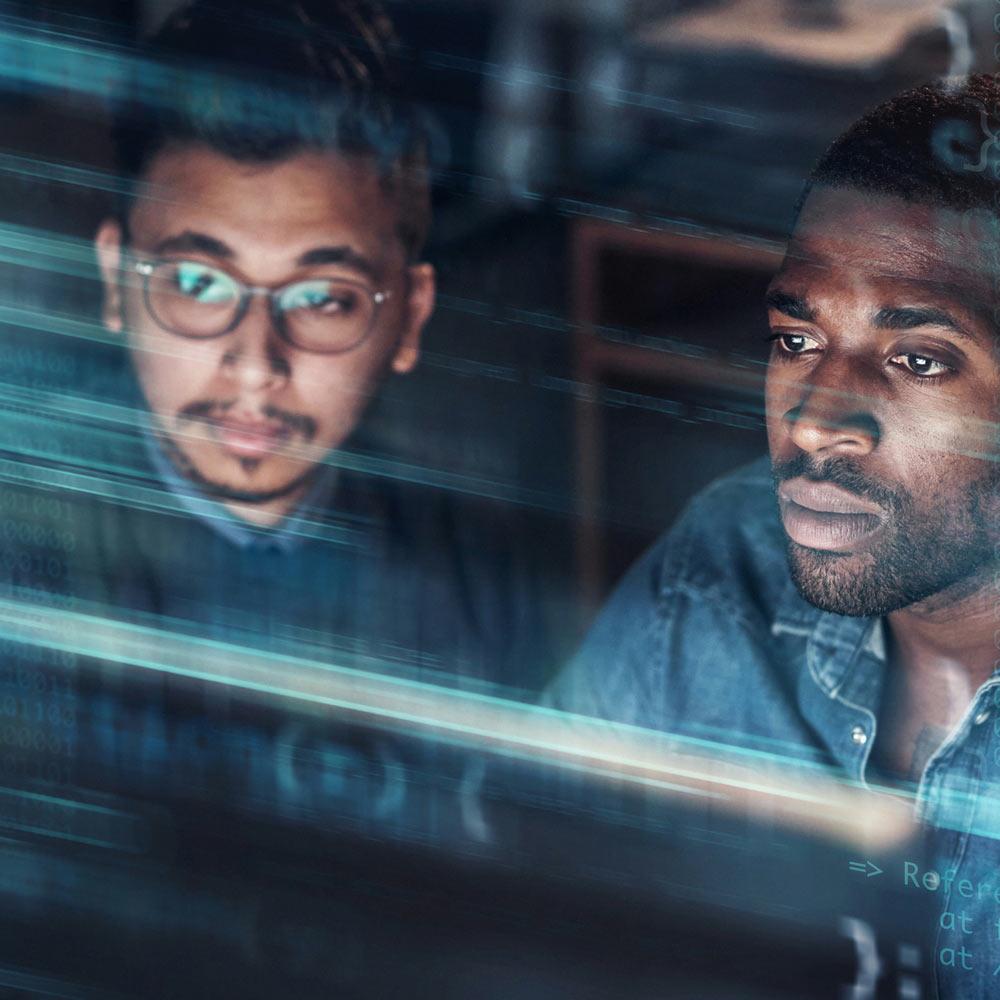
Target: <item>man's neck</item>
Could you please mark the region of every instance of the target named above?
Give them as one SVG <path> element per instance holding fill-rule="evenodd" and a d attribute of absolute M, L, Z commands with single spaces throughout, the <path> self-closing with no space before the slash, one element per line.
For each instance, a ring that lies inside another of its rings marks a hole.
<path fill-rule="evenodd" d="M 316 469 L 299 481 L 289 492 L 262 502 L 250 503 L 213 495 L 206 485 L 185 472 L 183 457 L 169 440 L 150 429 L 145 431 L 146 444 L 153 464 L 172 491 L 181 496 L 196 496 L 198 504 L 211 501 L 219 504 L 239 521 L 256 527 L 271 528 L 276 526 L 296 509 L 316 483 Z"/>
<path fill-rule="evenodd" d="M 890 778 L 918 782 L 929 759 L 966 712 L 977 691 L 993 671 L 997 654 L 993 644 L 995 608 L 1000 598 L 990 582 L 977 587 L 966 586 L 961 594 L 943 595 L 888 615 L 888 655 L 890 668 L 880 716 L 880 736 L 876 743 L 874 763 Z"/>
<path fill-rule="evenodd" d="M 890 614 L 888 620 L 894 660 L 905 670 L 919 674 L 946 672 L 963 678 L 969 691 L 969 700 L 994 670 L 997 654 L 994 642 L 997 608 L 1000 604 L 1000 593 L 993 584 L 992 568 L 977 580 Z"/>
<path fill-rule="evenodd" d="M 301 501 L 309 485 L 308 480 L 289 493 L 263 503 L 247 503 L 231 500 L 222 500 L 223 506 L 236 517 L 258 527 L 273 527 L 279 523 L 295 509 Z"/>

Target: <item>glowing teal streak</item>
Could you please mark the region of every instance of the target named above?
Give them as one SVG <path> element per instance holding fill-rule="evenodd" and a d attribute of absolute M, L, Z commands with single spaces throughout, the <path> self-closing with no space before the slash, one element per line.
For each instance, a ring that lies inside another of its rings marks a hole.
<path fill-rule="evenodd" d="M 400 726 L 430 735 L 461 740 L 493 753 L 524 755 L 528 759 L 673 791 L 680 782 L 683 793 L 727 798 L 735 792 L 781 799 L 813 828 L 825 820 L 828 830 L 850 839 L 853 830 L 892 839 L 902 835 L 900 813 L 884 805 L 865 804 L 858 792 L 813 770 L 806 780 L 793 774 L 799 770 L 786 761 L 781 779 L 727 766 L 724 758 L 708 759 L 677 755 L 680 741 L 627 727 L 547 711 L 503 699 L 281 654 L 268 654 L 216 640 L 183 636 L 145 627 L 18 601 L 0 600 L 0 633 L 15 641 L 96 657 L 107 663 L 119 663 L 338 710 L 375 725 Z M 872 831 L 866 824 L 873 809 L 882 809 L 881 826 Z"/>

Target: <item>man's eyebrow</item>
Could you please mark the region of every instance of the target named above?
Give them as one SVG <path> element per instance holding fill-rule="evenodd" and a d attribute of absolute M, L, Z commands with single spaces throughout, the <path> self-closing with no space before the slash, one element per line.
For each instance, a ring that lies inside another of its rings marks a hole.
<path fill-rule="evenodd" d="M 875 316 L 873 322 L 877 328 L 895 330 L 906 330 L 926 326 L 938 326 L 946 328 L 959 336 L 978 343 L 978 339 L 971 333 L 947 310 L 937 307 L 918 307 L 888 307 L 880 309 Z"/>
<path fill-rule="evenodd" d="M 163 239 L 153 247 L 153 252 L 158 255 L 170 253 L 200 252 L 207 255 L 230 260 L 234 255 L 233 250 L 225 243 L 215 238 L 202 233 L 187 230 L 179 234 Z"/>
<path fill-rule="evenodd" d="M 296 262 L 298 267 L 307 267 L 334 264 L 353 270 L 374 281 L 379 279 L 379 271 L 371 260 L 349 246 L 324 246 L 311 249 L 300 255 Z"/>
<path fill-rule="evenodd" d="M 353 270 L 362 276 L 377 282 L 380 273 L 373 262 L 348 245 L 314 247 L 300 255 L 295 262 L 297 267 L 307 267 L 334 264 Z M 227 260 L 232 260 L 236 256 L 232 248 L 217 238 L 196 231 L 186 230 L 179 234 L 163 239 L 153 247 L 152 252 L 157 255 L 196 252 Z"/>
<path fill-rule="evenodd" d="M 794 319 L 810 322 L 815 321 L 815 312 L 803 297 L 775 289 L 767 292 L 765 302 L 769 309 L 773 309 Z"/>

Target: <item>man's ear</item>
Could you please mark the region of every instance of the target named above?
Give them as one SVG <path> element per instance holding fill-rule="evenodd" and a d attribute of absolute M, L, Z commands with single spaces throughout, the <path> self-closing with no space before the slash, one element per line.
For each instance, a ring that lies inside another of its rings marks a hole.
<path fill-rule="evenodd" d="M 409 283 L 403 329 L 392 362 L 392 369 L 399 374 L 405 374 L 413 369 L 419 357 L 421 336 L 425 325 L 432 314 L 435 306 L 436 280 L 434 268 L 431 264 L 423 263 L 409 267 Z"/>
<path fill-rule="evenodd" d="M 103 301 L 102 316 L 104 324 L 109 330 L 119 333 L 123 330 L 123 310 L 121 272 L 122 232 L 120 222 L 109 217 L 100 224 L 95 237 L 95 247 L 103 288 Z"/>

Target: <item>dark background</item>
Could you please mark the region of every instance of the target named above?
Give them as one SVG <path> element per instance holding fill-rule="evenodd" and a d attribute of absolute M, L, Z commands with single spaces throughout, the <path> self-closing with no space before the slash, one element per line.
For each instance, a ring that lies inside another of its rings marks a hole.
<path fill-rule="evenodd" d="M 987 61 L 986 3 L 741 0 L 487 2 L 483 0 L 391 2 L 418 97 L 434 115 L 445 162 L 435 181 L 436 218 L 428 255 L 439 269 L 441 303 L 426 335 L 424 360 L 415 375 L 389 382 L 355 446 L 386 462 L 405 461 L 445 488 L 498 497 L 525 515 L 526 530 L 545 541 L 548 584 L 569 645 L 599 599 L 636 555 L 671 522 L 689 496 L 715 476 L 764 452 L 760 395 L 764 330 L 761 294 L 775 265 L 804 174 L 830 140 L 863 110 L 906 85 Z M 89 0 L 71 3 L 0 3 L 0 225 L 7 231 L 0 275 L 9 383 L 70 390 L 114 354 L 87 325 L 96 323 L 97 287 L 87 244 L 113 189 L 100 74 L 74 73 L 73 50 L 112 56 L 162 17 L 169 4 L 130 0 Z M 62 75 L 45 75 L 53 51 Z"/>
<path fill-rule="evenodd" d="M 389 383 L 353 446 L 389 473 L 401 467 L 442 488 L 502 500 L 544 552 L 548 591 L 568 648 L 612 582 L 708 480 L 765 451 L 761 407 L 763 289 L 779 261 L 791 212 L 809 167 L 828 142 L 864 109 L 906 85 L 993 59 L 992 1 L 953 7 L 914 0 L 669 2 L 452 0 L 392 4 L 419 96 L 434 115 L 447 159 L 435 182 L 436 221 L 428 254 L 440 271 L 440 300 L 417 372 Z M 834 921 L 838 913 L 869 915 L 889 961 L 881 995 L 900 995 L 896 940 L 913 943 L 919 909 L 888 883 L 848 881 L 846 847 L 827 852 L 769 826 L 762 835 L 703 806 L 683 818 L 652 792 L 613 786 L 605 797 L 559 772 L 555 795 L 518 772 L 484 784 L 476 800 L 506 839 L 468 844 L 453 814 L 470 765 L 462 749 L 404 747 L 412 817 L 371 820 L 367 792 L 386 775 L 313 736 L 353 746 L 340 715 L 232 699 L 257 728 L 212 723 L 216 694 L 204 692 L 168 718 L 166 736 L 142 728 L 144 700 L 100 677 L 101 699 L 73 689 L 73 654 L 29 649 L 19 661 L 4 634 L 0 667 L 0 894 L 4 901 L 0 988 L 6 995 L 487 996 L 528 998 L 665 995 L 758 997 L 832 995 L 854 970 L 855 955 Z M 119 54 L 165 13 L 161 4 L 130 2 L 0 3 L 0 426 L 26 454 L 46 447 L 31 419 L 55 411 L 119 356 L 98 325 L 98 289 L 90 240 L 113 192 L 105 103 Z M 287 802 L 267 782 L 294 751 L 300 773 Z M 6 708 L 23 686 L 45 718 L 25 721 Z M 37 750 L 30 738 L 53 729 L 61 740 Z M 359 744 L 381 736 L 372 726 L 359 726 Z M 20 512 L 0 479 L 3 510 Z M 144 672 L 127 667 L 121 678 L 141 685 Z M 27 733 L 15 754 L 10 735 Z"/>

